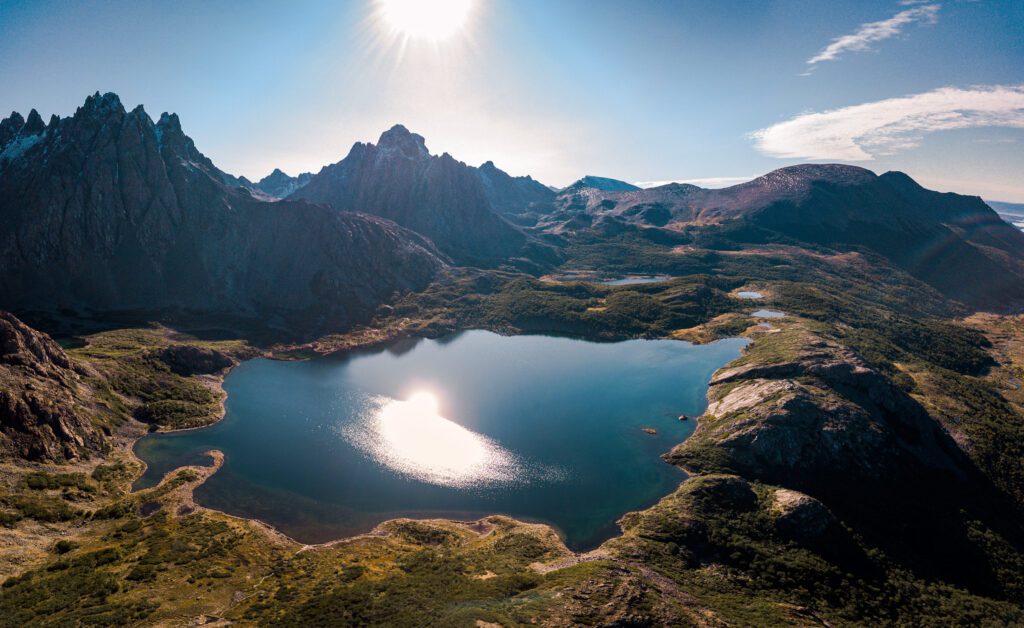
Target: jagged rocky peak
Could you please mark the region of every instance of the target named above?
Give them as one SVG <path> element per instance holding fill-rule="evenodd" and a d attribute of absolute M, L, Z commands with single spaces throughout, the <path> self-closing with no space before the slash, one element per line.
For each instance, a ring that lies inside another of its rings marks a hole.
<path fill-rule="evenodd" d="M 118 111 L 124 113 L 124 108 L 118 95 L 112 92 L 108 92 L 101 95 L 98 91 L 93 95 L 87 97 L 83 106 L 76 111 L 76 116 L 78 112 L 114 112 Z"/>
<path fill-rule="evenodd" d="M 380 136 L 377 145 L 379 149 L 398 152 L 406 157 L 417 158 L 429 157 L 429 152 L 425 144 L 424 136 L 410 132 L 404 125 L 396 124 Z"/>
<path fill-rule="evenodd" d="M 37 135 L 45 131 L 46 125 L 39 113 L 33 108 L 30 112 L 21 131 L 22 135 Z"/>
<path fill-rule="evenodd" d="M 479 170 L 488 175 L 503 175 L 507 174 L 496 166 L 492 160 L 489 160 L 479 166 Z M 532 178 L 527 176 L 526 178 Z"/>
<path fill-rule="evenodd" d="M 429 154 L 423 137 L 400 125 L 396 125 L 381 135 L 377 145 L 357 143 L 343 160 L 325 167 L 290 198 L 307 200 L 332 206 L 335 210 L 372 213 L 397 223 L 430 238 L 443 253 L 460 263 L 493 265 L 511 257 L 522 258 L 527 239 L 521 231 L 496 214 L 490 204 L 477 170 L 447 155 L 434 156 Z"/>
<path fill-rule="evenodd" d="M 111 92 L 102 95 L 97 91 L 94 95 L 87 97 L 83 105 L 77 108 L 73 118 L 78 121 L 90 121 L 98 125 L 111 118 L 119 118 L 125 116 L 126 112 L 118 95 Z"/>
<path fill-rule="evenodd" d="M 0 121 L 0 153 L 18 134 L 26 122 L 19 112 L 13 111 L 10 116 Z"/>
<path fill-rule="evenodd" d="M 161 134 L 172 133 L 184 135 L 183 133 L 179 117 L 176 113 L 163 112 L 155 125 L 161 130 Z"/>
<path fill-rule="evenodd" d="M 37 110 L 31 109 L 28 118 L 23 120 L 20 114 L 13 112 L 11 116 L 0 123 L 0 168 L 20 157 L 27 151 L 39 144 L 46 130 L 46 126 Z"/>
<path fill-rule="evenodd" d="M 0 127 L 7 128 L 14 128 L 16 132 L 23 126 L 25 121 L 22 115 L 16 111 L 12 111 L 9 117 L 0 120 Z"/>
<path fill-rule="evenodd" d="M 294 177 L 289 175 L 277 167 L 271 173 L 254 184 L 254 187 L 261 192 L 273 198 L 279 199 L 284 198 L 290 195 L 307 184 L 314 175 L 309 172 L 304 172 Z"/>

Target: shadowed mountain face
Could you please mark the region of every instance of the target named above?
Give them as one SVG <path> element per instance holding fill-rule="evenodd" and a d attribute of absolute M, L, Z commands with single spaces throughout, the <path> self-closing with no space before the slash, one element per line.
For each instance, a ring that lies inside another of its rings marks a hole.
<path fill-rule="evenodd" d="M 521 176 L 513 177 L 496 167 L 492 161 L 488 161 L 475 170 L 483 185 L 485 193 L 493 209 L 503 214 L 520 214 L 533 211 L 538 212 L 549 212 L 552 208 L 551 204 L 556 195 L 554 191 L 529 176 Z"/>
<path fill-rule="evenodd" d="M 430 155 L 422 137 L 398 124 L 381 135 L 377 145 L 356 143 L 344 160 L 324 168 L 291 197 L 326 204 L 344 212 L 362 211 L 384 217 L 428 237 L 443 251 L 462 263 L 492 265 L 504 259 L 522 255 L 527 242 L 525 235 L 493 211 L 483 184 L 474 169 L 446 154 L 439 156 Z"/>
<path fill-rule="evenodd" d="M 2 123 L 4 143 L 0 157 L 0 299 L 10 309 L 151 310 L 169 308 L 264 317 L 265 322 L 288 322 L 318 329 L 351 324 L 397 291 L 423 287 L 444 264 L 429 241 L 388 221 L 358 213 L 343 213 L 302 202 L 265 203 L 231 182 L 232 178 L 216 168 L 182 131 L 177 115 L 164 114 L 155 124 L 141 107 L 127 113 L 115 94 L 94 95 L 73 116 L 40 126 L 31 115 L 13 135 L 16 117 Z"/>
<path fill-rule="evenodd" d="M 592 188 L 562 191 L 555 201 L 556 210 L 540 219 L 537 228 L 552 233 L 569 234 L 611 224 L 624 228 L 663 227 L 693 234 L 703 232 L 705 239 L 723 244 L 761 243 L 778 240 L 840 248 L 861 247 L 875 251 L 951 297 L 977 305 L 1002 307 L 1024 299 L 1024 234 L 1004 222 L 979 198 L 925 190 L 904 173 L 891 172 L 878 176 L 866 169 L 842 165 L 797 165 L 777 170 L 749 182 L 723 189 L 704 189 L 690 185 L 672 184 L 644 190 L 610 192 Z"/>

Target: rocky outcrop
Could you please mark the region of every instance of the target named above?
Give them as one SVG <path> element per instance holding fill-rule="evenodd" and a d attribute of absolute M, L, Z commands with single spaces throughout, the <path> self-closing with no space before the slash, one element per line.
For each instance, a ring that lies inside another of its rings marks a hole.
<path fill-rule="evenodd" d="M 788 489 L 778 488 L 772 494 L 771 512 L 778 532 L 784 536 L 801 540 L 811 540 L 821 538 L 834 526 L 838 523 L 835 517 L 823 503 L 816 499 L 805 494 Z"/>
<path fill-rule="evenodd" d="M 396 292 L 421 288 L 446 264 L 431 244 L 422 237 L 382 218 L 294 201 L 263 202 L 244 189 L 228 183 L 229 177 L 198 151 L 174 114 L 164 114 L 155 124 L 141 106 L 127 113 L 115 94 L 94 95 L 75 113 L 30 136 L 24 127 L 4 151 L 0 171 L 0 306 L 14 309 L 179 310 L 260 318 L 265 323 L 315 330 L 340 329 L 367 315 Z"/>
<path fill-rule="evenodd" d="M 105 449 L 103 435 L 92 419 L 92 411 L 87 406 L 88 392 L 70 359 L 60 346 L 47 336 L 30 328 L 8 312 L 0 312 L 0 448 L 11 454 L 31 460 L 60 461 L 78 458 Z"/>
<path fill-rule="evenodd" d="M 708 391 L 709 405 L 694 435 L 665 457 L 700 477 L 729 473 L 773 488 L 766 506 L 774 535 L 795 542 L 831 559 L 861 564 L 866 554 L 852 549 L 856 543 L 883 549 L 888 559 L 941 580 L 988 594 L 1013 592 L 1013 579 L 992 571 L 988 555 L 980 547 L 973 526 L 980 526 L 1016 552 L 1024 545 L 1024 531 L 1019 524 L 1019 507 L 995 486 L 943 427 L 913 398 L 851 350 L 797 327 L 759 337 L 735 365 L 717 372 Z M 848 531 L 854 531 L 859 540 L 854 544 Z M 930 551 L 941 544 L 942 554 Z"/>
<path fill-rule="evenodd" d="M 726 453 L 729 467 L 745 476 L 790 486 L 812 486 L 831 482 L 838 478 L 879 480 L 910 465 L 963 479 L 967 472 L 964 456 L 946 432 L 913 399 L 847 349 L 803 332 L 786 340 L 799 346 L 793 358 L 768 364 L 754 359 L 742 365 L 721 370 L 712 378 L 708 409 L 700 424 L 695 442 L 681 444 L 668 457 L 683 466 L 700 468 L 702 463 L 693 453 L 697 442 Z"/>

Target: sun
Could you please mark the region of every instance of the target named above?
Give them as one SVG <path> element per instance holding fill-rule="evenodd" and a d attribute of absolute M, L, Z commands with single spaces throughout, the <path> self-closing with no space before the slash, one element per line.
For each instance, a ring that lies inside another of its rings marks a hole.
<path fill-rule="evenodd" d="M 426 40 L 438 42 L 449 38 L 463 29 L 473 8 L 474 0 L 376 0 L 378 14 L 384 24 L 396 34 L 413 39 Z"/>

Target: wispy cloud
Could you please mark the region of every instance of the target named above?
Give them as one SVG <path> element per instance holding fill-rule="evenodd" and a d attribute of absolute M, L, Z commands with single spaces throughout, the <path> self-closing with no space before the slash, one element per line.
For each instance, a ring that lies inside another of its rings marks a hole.
<path fill-rule="evenodd" d="M 980 127 L 1024 128 L 1024 84 L 1016 85 L 975 87 L 967 89 L 947 87 L 915 95 L 884 100 L 816 113 L 806 113 L 750 134 L 758 150 L 773 157 L 807 159 L 866 160 L 916 146 L 925 134 L 940 131 Z"/>
<path fill-rule="evenodd" d="M 677 183 L 690 184 L 706 188 L 722 188 L 752 180 L 756 175 L 750 176 L 730 176 L 699 178 L 646 181 L 635 182 L 634 185 L 643 188 L 649 188 L 661 186 L 673 183 Z"/>
<path fill-rule="evenodd" d="M 855 32 L 836 38 L 816 55 L 807 60 L 807 65 L 813 68 L 816 64 L 826 61 L 831 61 L 846 53 L 868 50 L 872 44 L 891 38 L 901 33 L 906 26 L 917 22 L 931 24 L 936 23 L 940 4 L 928 4 L 906 9 L 885 20 L 862 24 Z"/>

